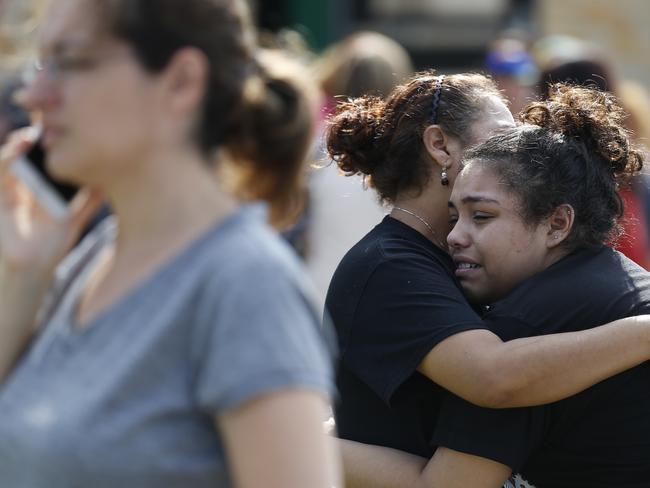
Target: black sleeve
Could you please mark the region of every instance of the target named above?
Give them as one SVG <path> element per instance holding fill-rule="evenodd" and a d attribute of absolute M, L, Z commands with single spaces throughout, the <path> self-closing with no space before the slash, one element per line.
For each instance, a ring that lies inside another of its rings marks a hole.
<path fill-rule="evenodd" d="M 366 284 L 354 315 L 354 326 L 350 332 L 343 356 L 346 367 L 352 371 L 388 404 L 398 387 L 411 376 L 421 361 L 432 348 L 447 337 L 463 331 L 485 327 L 481 319 L 468 304 L 457 285 L 442 264 L 423 257 L 412 256 L 407 259 L 396 259 L 384 261 L 376 268 Z"/>
<path fill-rule="evenodd" d="M 544 407 L 505 409 L 489 409 L 476 406 L 448 392 L 441 406 L 439 419 L 432 441 L 433 445 L 446 447 L 462 452 L 494 460 L 508 466 L 515 471 L 519 470 L 530 454 L 542 440 L 544 429 Z M 499 307 L 495 307 L 484 316 L 485 322 L 493 332 L 505 341 L 531 335 L 532 329 L 528 323 L 518 318 L 502 314 Z"/>
<path fill-rule="evenodd" d="M 524 320 L 502 312 L 497 308 L 493 308 L 483 316 L 483 320 L 486 326 L 504 342 L 520 338 L 539 335 L 544 332 L 535 329 L 531 324 Z"/>
<path fill-rule="evenodd" d="M 442 404 L 437 425 L 432 438 L 432 445 L 445 447 L 465 453 L 493 460 L 510 467 L 514 471 L 519 471 L 532 452 L 540 443 L 543 437 L 545 426 L 545 416 L 544 407 L 505 409 L 489 409 L 476 406 L 448 392 Z"/>

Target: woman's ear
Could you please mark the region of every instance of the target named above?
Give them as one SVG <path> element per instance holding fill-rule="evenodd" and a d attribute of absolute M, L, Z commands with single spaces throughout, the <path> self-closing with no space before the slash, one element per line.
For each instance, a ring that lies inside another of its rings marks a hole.
<path fill-rule="evenodd" d="M 448 146 L 449 142 L 449 138 L 441 128 L 439 125 L 430 125 L 425 130 L 422 137 L 424 146 L 430 157 L 439 165 L 441 169 L 448 169 L 451 165 L 450 154 Z"/>
<path fill-rule="evenodd" d="M 191 47 L 187 47 L 179 50 L 174 54 L 163 74 L 163 83 L 167 105 L 176 115 L 196 111 L 200 106 L 205 95 L 209 73 L 209 62 L 203 53 L 199 50 Z"/>
<path fill-rule="evenodd" d="M 547 246 L 550 248 L 554 248 L 563 242 L 569 235 L 572 229 L 575 217 L 575 212 L 571 205 L 567 204 L 562 204 L 557 207 L 547 221 L 549 227 L 547 237 Z"/>

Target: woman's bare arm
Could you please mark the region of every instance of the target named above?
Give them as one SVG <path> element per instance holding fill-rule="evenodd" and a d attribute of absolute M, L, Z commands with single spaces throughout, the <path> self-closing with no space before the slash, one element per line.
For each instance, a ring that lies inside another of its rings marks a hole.
<path fill-rule="evenodd" d="M 15 361 L 27 344 L 32 334 L 36 312 L 40 305 L 47 286 L 39 279 L 31 279 L 26 276 L 18 276 L 14 274 L 4 266 L 0 264 L 0 320 L 0 383 L 6 377 L 11 370 Z"/>
<path fill-rule="evenodd" d="M 323 488 L 342 487 L 339 458 L 334 439 L 323 432 L 322 423 L 327 413 L 327 406 L 323 397 L 315 392 L 304 390 L 285 390 L 263 395 L 228 413 L 217 418 L 217 424 L 223 436 L 234 485 L 240 488 Z"/>
<path fill-rule="evenodd" d="M 417 488 L 434 488 L 438 487 L 451 488 L 501 488 L 511 473 L 511 468 L 492 460 L 452 450 L 441 446 L 428 463 L 418 481 Z"/>
<path fill-rule="evenodd" d="M 511 473 L 510 468 L 495 461 L 463 453 L 442 447 L 437 449 L 431 460 L 393 449 L 345 440 L 338 440 L 343 459 L 346 488 L 500 488 Z"/>
<path fill-rule="evenodd" d="M 338 444 L 343 460 L 343 468 L 346 488 L 417 488 L 427 464 L 427 459 L 394 449 L 366 444 L 348 440 L 338 439 Z"/>
<path fill-rule="evenodd" d="M 650 359 L 650 314 L 615 321 L 602 326 L 582 331 L 525 338 L 502 342 L 499 337 L 487 330 L 475 330 L 459 333 L 444 340 L 427 355 L 417 369 L 438 384 L 466 400 L 478 405 L 493 408 L 504 408 L 539 405 L 553 402 L 573 395 L 601 381 Z"/>

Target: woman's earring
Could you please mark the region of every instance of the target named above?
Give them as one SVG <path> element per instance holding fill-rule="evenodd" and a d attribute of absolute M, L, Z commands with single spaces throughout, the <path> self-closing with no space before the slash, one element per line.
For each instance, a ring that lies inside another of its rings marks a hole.
<path fill-rule="evenodd" d="M 441 184 L 444 186 L 448 186 L 449 184 L 449 180 L 446 168 L 443 168 L 441 174 Z"/>

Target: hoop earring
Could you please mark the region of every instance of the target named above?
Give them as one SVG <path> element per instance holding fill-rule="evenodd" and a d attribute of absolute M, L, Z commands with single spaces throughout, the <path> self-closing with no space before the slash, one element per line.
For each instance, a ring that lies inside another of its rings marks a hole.
<path fill-rule="evenodd" d="M 446 168 L 443 168 L 442 172 L 441 173 L 441 184 L 444 186 L 448 186 L 449 184 L 449 180 Z"/>

